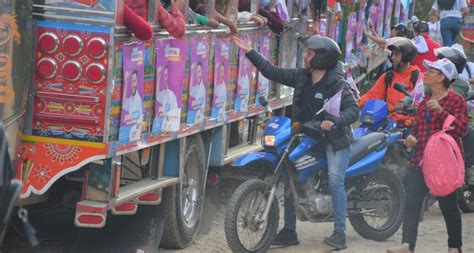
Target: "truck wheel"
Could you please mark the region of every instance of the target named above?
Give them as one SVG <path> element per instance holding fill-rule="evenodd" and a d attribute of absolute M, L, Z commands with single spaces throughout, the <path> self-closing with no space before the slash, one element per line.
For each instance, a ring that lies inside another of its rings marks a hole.
<path fill-rule="evenodd" d="M 199 135 L 187 138 L 186 145 L 186 150 L 184 160 L 185 161 L 183 174 L 180 177 L 180 183 L 163 191 L 163 204 L 166 210 L 165 233 L 164 233 L 161 246 L 167 248 L 180 249 L 188 247 L 193 241 L 199 230 L 199 228 L 204 201 L 204 186 L 206 178 L 206 166 L 203 140 Z"/>

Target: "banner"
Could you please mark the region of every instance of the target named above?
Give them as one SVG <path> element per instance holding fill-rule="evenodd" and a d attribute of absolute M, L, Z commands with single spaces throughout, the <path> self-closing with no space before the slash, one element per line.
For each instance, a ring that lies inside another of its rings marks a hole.
<path fill-rule="evenodd" d="M 123 96 L 122 101 L 121 116 L 119 134 L 119 142 L 128 142 L 140 139 L 143 120 L 143 93 L 144 71 L 144 46 L 143 42 L 137 42 L 123 45 L 123 87 L 122 92 Z"/>
<path fill-rule="evenodd" d="M 259 33 L 258 35 L 259 53 L 268 60 L 271 60 L 271 47 L 270 49 L 271 43 L 272 35 L 269 31 L 268 33 Z M 258 98 L 261 97 L 268 99 L 269 89 L 270 85 L 269 80 L 260 73 L 258 75 L 257 87 L 257 91 L 256 104 L 260 104 Z"/>
<path fill-rule="evenodd" d="M 229 64 L 230 48 L 231 44 L 230 40 L 221 38 L 216 38 L 215 45 L 214 75 L 214 88 L 212 108 L 211 113 L 211 117 L 219 122 L 222 122 L 226 120 L 227 89 L 228 82 L 229 76 Z"/>
<path fill-rule="evenodd" d="M 238 74 L 236 94 L 234 102 L 234 111 L 239 112 L 247 112 L 248 108 L 250 92 L 250 86 L 252 79 L 252 63 L 248 59 L 245 54 L 246 54 L 244 50 L 239 50 L 239 59 Z M 253 41 L 253 35 L 249 34 L 239 36 L 241 39 L 245 40 L 245 37 L 249 37 L 250 41 Z"/>
<path fill-rule="evenodd" d="M 209 48 L 209 37 L 201 37 L 197 38 L 193 38 L 192 41 L 190 56 L 190 71 L 189 94 L 187 115 L 186 124 L 191 125 L 203 122 L 205 117 L 206 103 L 208 84 L 208 74 Z"/>
<path fill-rule="evenodd" d="M 163 40 L 157 40 L 156 57 L 157 62 L 156 67 L 155 89 L 156 93 L 155 108 L 155 116 L 152 129 L 152 134 L 157 134 L 168 131 L 175 132 L 179 130 L 180 126 L 180 121 L 182 98 L 181 100 L 182 86 L 186 66 L 187 54 L 187 49 L 188 43 L 186 40 L 172 39 L 167 39 Z"/>

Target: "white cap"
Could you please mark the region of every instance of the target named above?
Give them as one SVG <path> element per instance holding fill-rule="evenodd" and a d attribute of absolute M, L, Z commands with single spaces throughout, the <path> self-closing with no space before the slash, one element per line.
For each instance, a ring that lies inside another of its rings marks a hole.
<path fill-rule="evenodd" d="M 439 60 L 431 62 L 431 61 L 426 60 L 425 59 L 423 63 L 425 67 L 430 68 L 436 69 L 440 71 L 447 77 L 449 81 L 452 81 L 458 78 L 458 73 L 456 67 L 451 61 L 446 58 L 444 58 Z"/>
<path fill-rule="evenodd" d="M 414 23 L 415 23 L 419 21 L 420 21 L 418 17 L 414 15 L 411 17 L 411 22 Z"/>
<path fill-rule="evenodd" d="M 455 49 L 457 49 L 464 53 L 464 49 L 462 45 L 458 43 L 456 43 L 451 46 L 451 47 Z"/>

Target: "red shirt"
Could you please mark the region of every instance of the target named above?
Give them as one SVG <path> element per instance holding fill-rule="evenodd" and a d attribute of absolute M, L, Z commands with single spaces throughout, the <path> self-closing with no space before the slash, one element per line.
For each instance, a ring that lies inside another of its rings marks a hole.
<path fill-rule="evenodd" d="M 424 67 L 423 62 L 425 60 L 432 61 L 436 61 L 437 59 L 436 55 L 434 54 L 434 50 L 441 47 L 439 43 L 429 37 L 429 35 L 422 35 L 426 42 L 428 48 L 428 52 L 424 53 L 417 53 L 416 57 L 415 58 L 411 63 L 419 67 L 422 73 L 426 72 L 426 67 Z"/>
<path fill-rule="evenodd" d="M 454 128 L 453 130 L 446 132 L 449 134 L 457 141 L 462 151 L 462 147 L 460 139 L 466 134 L 469 122 L 469 118 L 466 103 L 463 97 L 455 92 L 451 89 L 448 95 L 440 100 L 439 103 L 444 110 L 439 114 L 434 111 L 427 113 L 428 109 L 426 103 L 430 98 L 430 96 L 425 97 L 419 106 L 416 121 L 416 125 L 412 134 L 416 137 L 417 141 L 415 148 L 415 153 L 410 162 L 410 167 L 420 169 L 420 162 L 423 157 L 423 151 L 431 135 L 442 129 L 445 120 L 449 113 L 457 119 L 451 124 Z M 430 121 L 430 132 L 428 129 L 428 118 Z"/>
<path fill-rule="evenodd" d="M 147 18 L 148 12 L 148 1 L 146 0 L 126 0 L 125 3 L 129 8 L 133 10 L 136 14 L 146 20 L 148 20 L 148 16 Z"/>
<path fill-rule="evenodd" d="M 184 36 L 186 31 L 185 24 L 185 20 L 184 16 L 178 8 L 174 6 L 172 6 L 170 12 L 167 12 L 165 8 L 161 5 L 159 5 L 158 10 L 158 20 L 161 25 L 170 33 L 170 35 L 176 38 L 180 38 Z"/>

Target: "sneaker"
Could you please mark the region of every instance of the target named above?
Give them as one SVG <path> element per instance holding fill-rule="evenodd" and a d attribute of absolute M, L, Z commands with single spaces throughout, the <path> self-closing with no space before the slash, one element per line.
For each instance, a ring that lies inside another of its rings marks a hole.
<path fill-rule="evenodd" d="M 345 248 L 347 248 L 345 235 L 343 231 L 341 231 L 335 230 L 330 237 L 326 237 L 324 240 L 324 242 L 325 244 L 334 248 L 337 250 L 347 249 Z"/>
<path fill-rule="evenodd" d="M 272 245 L 282 246 L 286 246 L 297 245 L 299 244 L 296 231 L 291 229 L 283 228 L 276 236 L 272 243 Z"/>

